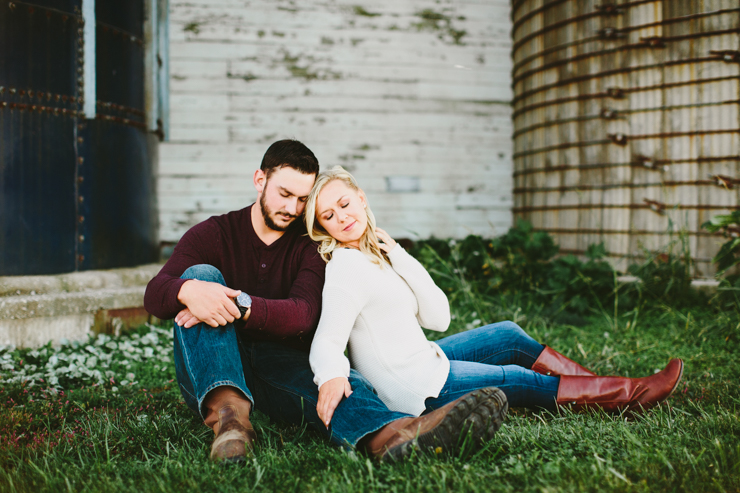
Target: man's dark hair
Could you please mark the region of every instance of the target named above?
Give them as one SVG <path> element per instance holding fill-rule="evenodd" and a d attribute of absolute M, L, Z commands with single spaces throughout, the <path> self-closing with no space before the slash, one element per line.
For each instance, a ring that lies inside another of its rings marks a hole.
<path fill-rule="evenodd" d="M 317 175 L 319 172 L 319 163 L 313 152 L 302 143 L 296 140 L 288 139 L 275 142 L 269 147 L 264 156 L 260 168 L 268 179 L 273 172 L 283 167 L 290 167 L 304 174 L 310 174 Z"/>

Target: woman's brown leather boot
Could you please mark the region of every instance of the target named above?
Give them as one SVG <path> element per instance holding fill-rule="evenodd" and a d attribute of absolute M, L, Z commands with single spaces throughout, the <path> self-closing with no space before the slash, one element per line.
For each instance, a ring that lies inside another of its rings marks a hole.
<path fill-rule="evenodd" d="M 577 411 L 589 408 L 600 408 L 608 412 L 619 412 L 626 410 L 635 413 L 640 413 L 658 405 L 670 396 L 678 385 L 683 371 L 683 362 L 679 359 L 672 359 L 664 369 L 656 374 L 641 378 L 561 375 L 557 396 L 557 405 L 562 406 L 570 406 L 573 410 Z"/>
<path fill-rule="evenodd" d="M 594 373 L 549 347 L 545 345 L 545 348 L 532 366 L 531 370 L 541 374 L 553 376 L 568 375 L 595 376 Z"/>

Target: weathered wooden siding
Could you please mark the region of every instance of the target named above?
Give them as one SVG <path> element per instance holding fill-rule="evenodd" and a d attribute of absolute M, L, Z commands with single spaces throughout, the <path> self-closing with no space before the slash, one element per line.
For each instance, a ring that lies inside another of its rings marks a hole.
<path fill-rule="evenodd" d="M 701 229 L 701 224 L 713 216 L 738 208 L 740 197 L 740 7 L 738 0 L 636 0 L 614 3 L 597 0 L 516 0 L 513 4 L 513 46 L 515 215 L 531 220 L 537 229 L 553 232 L 563 251 L 582 253 L 588 245 L 602 241 L 622 268 L 630 257 L 640 255 L 642 247 L 652 249 L 668 245 L 670 228 L 688 233 L 691 251 L 697 261 L 697 275 L 712 275 L 711 260 L 724 240 Z"/>
<path fill-rule="evenodd" d="M 379 224 L 396 237 L 461 237 L 471 233 L 490 235 L 504 233 L 511 223 L 512 158 L 510 6 L 508 0 L 382 0 L 362 4 L 357 2 L 308 0 L 301 1 L 171 0 L 171 141 L 160 146 L 159 180 L 160 236 L 163 241 L 177 241 L 190 226 L 207 217 L 247 205 L 255 199 L 251 178 L 269 144 L 281 138 L 296 138 L 311 147 L 325 169 L 339 163 L 354 173 L 368 194 Z M 390 192 L 395 180 L 400 180 L 414 191 Z"/>

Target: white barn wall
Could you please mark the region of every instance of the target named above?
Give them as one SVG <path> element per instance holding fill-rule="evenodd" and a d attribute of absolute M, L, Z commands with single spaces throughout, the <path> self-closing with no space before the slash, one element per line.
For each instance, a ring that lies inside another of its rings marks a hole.
<path fill-rule="evenodd" d="M 170 91 L 170 141 L 160 145 L 159 192 L 161 241 L 177 241 L 190 226 L 210 216 L 246 206 L 256 198 L 251 178 L 269 144 L 281 138 L 298 138 L 314 151 L 323 169 L 340 164 L 353 172 L 367 193 L 380 225 L 398 238 L 463 237 L 471 233 L 487 236 L 504 233 L 511 223 L 512 179 L 510 21 L 508 0 L 386 0 L 367 2 L 305 0 L 299 1 L 171 0 Z M 419 191 L 399 193 L 388 191 L 388 177 L 416 177 Z M 456 44 L 454 31 L 465 33 Z"/>

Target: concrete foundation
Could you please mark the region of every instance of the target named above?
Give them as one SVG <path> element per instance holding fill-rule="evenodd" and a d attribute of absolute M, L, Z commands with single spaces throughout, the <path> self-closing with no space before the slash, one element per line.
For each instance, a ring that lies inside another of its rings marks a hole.
<path fill-rule="evenodd" d="M 16 276 L 0 277 L 0 345 L 13 345 L 17 347 L 39 347 L 51 341 L 57 345 L 61 339 L 74 340 L 85 339 L 90 332 L 103 332 L 117 334 L 122 330 L 158 320 L 148 314 L 143 307 L 143 297 L 146 285 L 161 267 L 158 263 L 131 268 L 81 272 L 49 276 Z"/>

